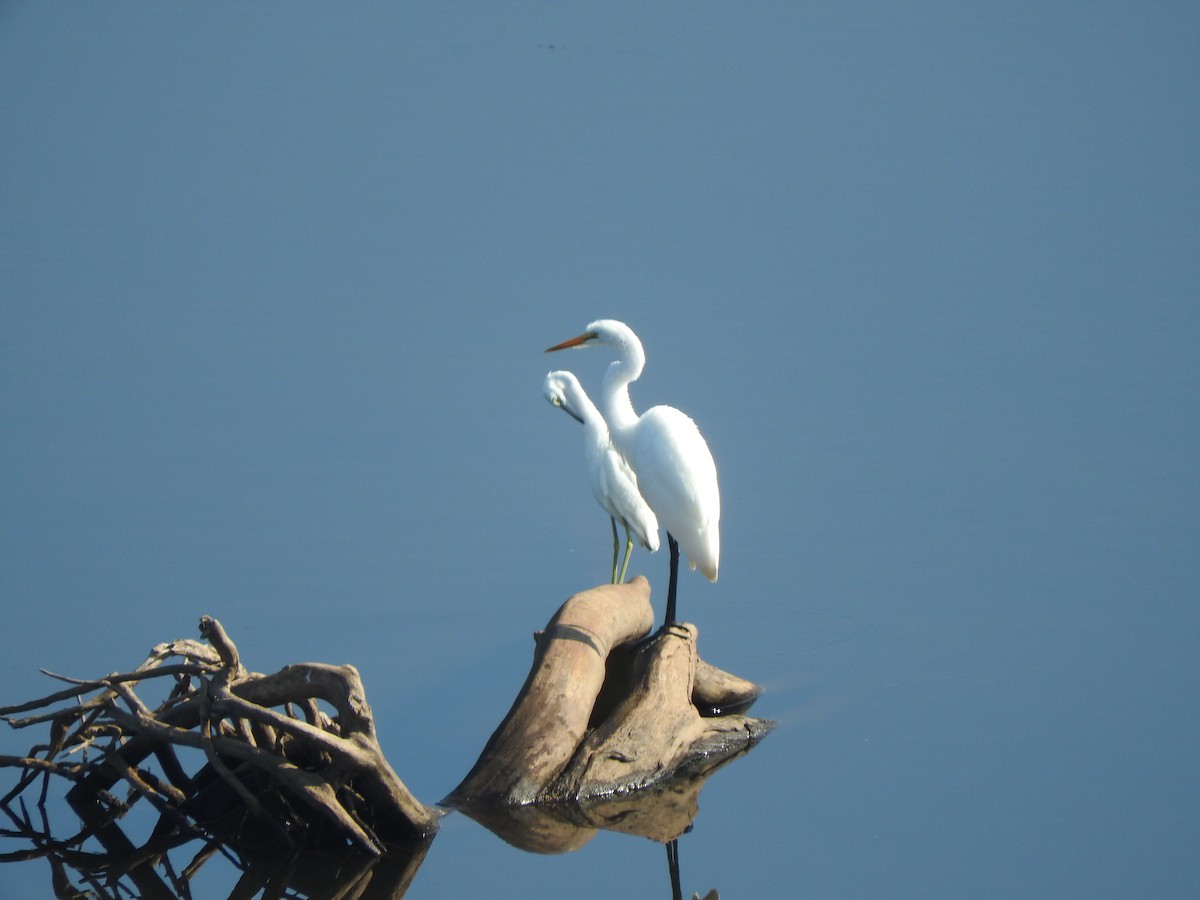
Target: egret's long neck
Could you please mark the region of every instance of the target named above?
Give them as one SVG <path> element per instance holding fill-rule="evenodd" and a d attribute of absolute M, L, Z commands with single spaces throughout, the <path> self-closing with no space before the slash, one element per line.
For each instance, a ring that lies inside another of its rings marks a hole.
<path fill-rule="evenodd" d="M 605 420 L 582 386 L 576 381 L 572 379 L 567 385 L 567 401 L 570 407 L 583 421 L 585 427 L 595 439 L 608 443 L 608 430 Z"/>
<path fill-rule="evenodd" d="M 645 365 L 645 355 L 639 341 L 635 338 L 615 345 L 620 354 L 619 359 L 611 363 L 604 377 L 602 399 L 602 410 L 614 442 L 620 444 L 625 433 L 636 424 L 638 417 L 633 407 L 628 390 L 629 384 L 639 377 Z"/>

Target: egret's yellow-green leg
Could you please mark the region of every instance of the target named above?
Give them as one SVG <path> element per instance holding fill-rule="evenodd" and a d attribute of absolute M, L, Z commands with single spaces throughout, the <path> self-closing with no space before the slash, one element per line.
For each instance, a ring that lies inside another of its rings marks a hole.
<path fill-rule="evenodd" d="M 633 539 L 629 526 L 625 524 L 626 544 L 625 553 L 618 578 L 619 539 L 615 517 L 610 517 L 612 528 L 614 544 L 612 575 L 612 584 L 624 583 L 628 565 L 633 547 Z"/>
<path fill-rule="evenodd" d="M 619 541 L 615 518 L 610 516 L 614 545 L 612 571 L 612 583 L 615 584 L 621 583 L 618 580 L 618 571 Z"/>
<path fill-rule="evenodd" d="M 619 583 L 624 583 L 627 569 L 631 554 L 634 544 L 630 529 L 628 525 L 625 526 L 626 540 L 626 546 L 624 558 L 621 570 Z"/>

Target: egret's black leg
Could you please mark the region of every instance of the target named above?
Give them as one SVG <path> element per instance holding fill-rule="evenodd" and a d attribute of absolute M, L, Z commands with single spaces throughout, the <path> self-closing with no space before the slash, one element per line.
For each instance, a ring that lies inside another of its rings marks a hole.
<path fill-rule="evenodd" d="M 610 516 L 614 545 L 612 571 L 612 584 L 618 583 L 617 573 L 618 569 L 619 541 L 615 517 Z"/>
<path fill-rule="evenodd" d="M 682 890 L 679 863 L 678 844 L 677 839 L 673 839 L 666 844 L 666 850 L 668 862 L 669 875 L 672 889 L 672 900 L 682 900 Z"/>
<path fill-rule="evenodd" d="M 666 613 L 664 628 L 675 624 L 676 593 L 679 563 L 679 549 L 676 541 L 668 531 L 667 536 L 670 554 L 670 571 Z"/>

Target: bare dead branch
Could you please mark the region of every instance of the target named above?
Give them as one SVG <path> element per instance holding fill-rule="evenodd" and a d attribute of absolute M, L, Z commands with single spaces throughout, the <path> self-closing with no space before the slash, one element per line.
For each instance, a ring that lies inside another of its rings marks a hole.
<path fill-rule="evenodd" d="M 222 665 L 226 672 L 226 679 L 235 679 L 244 673 L 240 661 L 240 656 L 235 646 L 217 619 L 207 616 L 203 616 L 200 621 L 199 627 L 201 635 L 210 642 L 220 658 Z"/>

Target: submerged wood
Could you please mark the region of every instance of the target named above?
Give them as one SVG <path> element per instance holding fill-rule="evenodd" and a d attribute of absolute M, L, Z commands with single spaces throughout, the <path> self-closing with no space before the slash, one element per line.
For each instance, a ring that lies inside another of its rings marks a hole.
<path fill-rule="evenodd" d="M 641 789 L 579 800 L 547 800 L 530 804 L 504 806 L 460 803 L 459 810 L 520 850 L 543 854 L 559 854 L 574 851 L 589 842 L 599 830 L 615 831 L 666 843 L 685 833 L 698 813 L 700 792 L 707 780 L 715 771 L 744 753 L 771 728 L 769 720 L 749 719 L 756 732 L 743 750 L 729 756 L 694 759 L 691 766 Z"/>
<path fill-rule="evenodd" d="M 643 641 L 653 625 L 648 582 L 640 576 L 625 584 L 601 586 L 572 596 L 537 636 L 533 666 L 509 713 L 491 737 L 472 771 L 442 803 L 483 820 L 513 821 L 506 809 L 528 805 L 574 807 L 568 819 L 575 817 L 585 804 L 651 788 L 672 778 L 704 774 L 753 745 L 769 731 L 772 723 L 721 710 L 746 708 L 761 691 L 756 685 L 699 662 L 696 629 L 692 624 L 675 625 Z M 565 849 L 578 835 L 566 838 L 539 816 L 521 817 L 553 833 L 526 835 L 532 845 Z M 670 827 L 650 829 L 656 839 L 668 840 L 685 829 L 688 822 L 675 819 Z M 517 841 L 515 829 L 505 838 Z"/>

